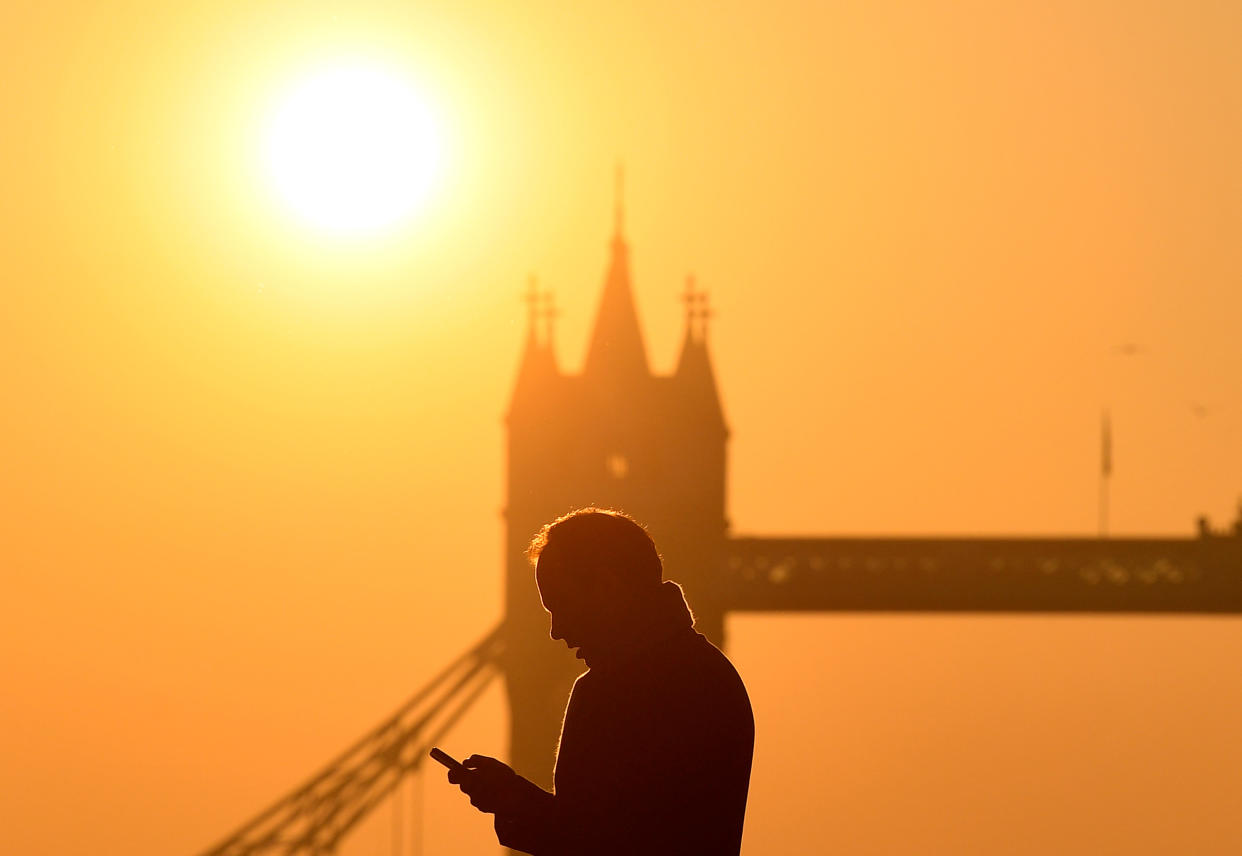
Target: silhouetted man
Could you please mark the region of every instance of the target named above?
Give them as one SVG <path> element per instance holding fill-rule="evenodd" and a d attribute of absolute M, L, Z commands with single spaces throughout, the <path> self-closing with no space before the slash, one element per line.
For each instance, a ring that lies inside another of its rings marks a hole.
<path fill-rule="evenodd" d="M 544 527 L 528 549 L 543 604 L 551 615 L 551 638 L 564 640 L 590 668 L 574 684 L 564 718 L 554 774 L 554 792 L 549 794 L 494 758 L 474 755 L 464 760 L 466 770 L 448 774 L 480 810 L 495 814 L 496 834 L 503 845 L 539 856 L 606 856 L 610 854 L 735 854 L 739 853 L 753 749 L 754 721 L 745 687 L 729 660 L 693 627 L 693 618 L 677 583 L 663 580 L 662 562 L 650 537 L 638 523 L 618 512 L 583 508 Z"/>

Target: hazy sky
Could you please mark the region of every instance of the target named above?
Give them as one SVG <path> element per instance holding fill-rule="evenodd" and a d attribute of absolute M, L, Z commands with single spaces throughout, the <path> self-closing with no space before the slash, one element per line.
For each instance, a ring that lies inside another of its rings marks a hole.
<path fill-rule="evenodd" d="M 652 365 L 668 371 L 681 335 L 680 288 L 691 271 L 713 296 L 712 348 L 732 435 L 729 505 L 736 533 L 1089 533 L 1095 530 L 1100 411 L 1111 408 L 1114 430 L 1113 530 L 1190 535 L 1197 513 L 1227 524 L 1242 493 L 1242 291 L 1242 7 L 1230 2 L 459 3 L 10 3 L 0 14 L 0 257 L 3 261 L 0 566 L 7 591 L 0 619 L 0 851 L 32 854 L 195 853 L 299 781 L 499 619 L 503 413 L 524 328 L 520 291 L 529 272 L 558 294 L 561 366 L 576 371 L 604 272 L 616 158 L 627 163 L 626 228 Z M 749 617 L 733 621 L 733 654 L 751 687 L 760 726 L 747 852 L 1232 854 L 1242 847 L 1242 692 L 1234 675 L 1242 650 L 1239 620 Z M 307 231 L 274 200 L 261 160 L 263 130 L 282 92 L 315 69 L 347 57 L 375 58 L 416 78 L 443 122 L 449 153 L 438 193 L 415 220 L 381 238 L 327 239 Z M 489 852 L 490 831 L 435 780 L 426 787 L 428 852 Z M 452 752 L 500 751 L 502 707 L 495 692 L 451 739 Z M 382 823 L 350 846 L 382 853 Z"/>

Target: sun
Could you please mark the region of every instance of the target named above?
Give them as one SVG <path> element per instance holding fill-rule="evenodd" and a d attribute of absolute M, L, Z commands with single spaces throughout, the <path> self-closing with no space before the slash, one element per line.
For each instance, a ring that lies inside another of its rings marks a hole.
<path fill-rule="evenodd" d="M 426 101 L 406 79 L 383 68 L 364 64 L 344 64 L 318 70 L 295 85 L 274 110 L 266 137 L 266 170 L 279 197 L 303 220 L 321 231 L 356 234 L 380 231 L 410 217 L 424 205 L 440 176 L 443 155 L 440 128 Z"/>

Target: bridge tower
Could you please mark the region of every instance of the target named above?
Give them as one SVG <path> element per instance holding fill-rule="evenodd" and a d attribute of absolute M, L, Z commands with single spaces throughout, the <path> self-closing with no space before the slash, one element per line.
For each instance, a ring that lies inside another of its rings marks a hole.
<path fill-rule="evenodd" d="M 548 636 L 548 618 L 539 600 L 524 549 L 541 525 L 572 509 L 590 505 L 623 509 L 647 525 L 664 558 L 666 577 L 682 583 L 695 610 L 698 629 L 719 645 L 723 644 L 724 608 L 712 583 L 723 567 L 728 525 L 725 511 L 726 427 L 708 352 L 706 299 L 689 280 L 686 290 L 686 330 L 677 367 L 671 375 L 655 375 L 649 369 L 631 284 L 628 244 L 624 236 L 621 177 L 618 171 L 616 211 L 608 265 L 596 319 L 580 375 L 569 375 L 558 369 L 553 340 L 554 310 L 532 279 L 528 296 L 528 330 L 507 417 L 507 475 L 505 563 L 506 651 L 503 664 L 510 714 L 510 760 L 519 772 L 548 787 L 563 709 L 572 681 L 585 667 Z"/>

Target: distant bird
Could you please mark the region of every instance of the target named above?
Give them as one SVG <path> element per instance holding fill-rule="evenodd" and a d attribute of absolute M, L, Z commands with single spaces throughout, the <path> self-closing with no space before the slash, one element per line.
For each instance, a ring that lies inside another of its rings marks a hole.
<path fill-rule="evenodd" d="M 1201 419 L 1205 418 L 1209 413 L 1209 408 L 1202 404 L 1195 402 L 1190 402 L 1190 406 L 1191 410 L 1195 416 Z"/>
<path fill-rule="evenodd" d="M 1136 356 L 1148 353 L 1148 348 L 1144 345 L 1132 342 L 1128 342 L 1115 346 L 1114 351 L 1124 356 Z"/>

